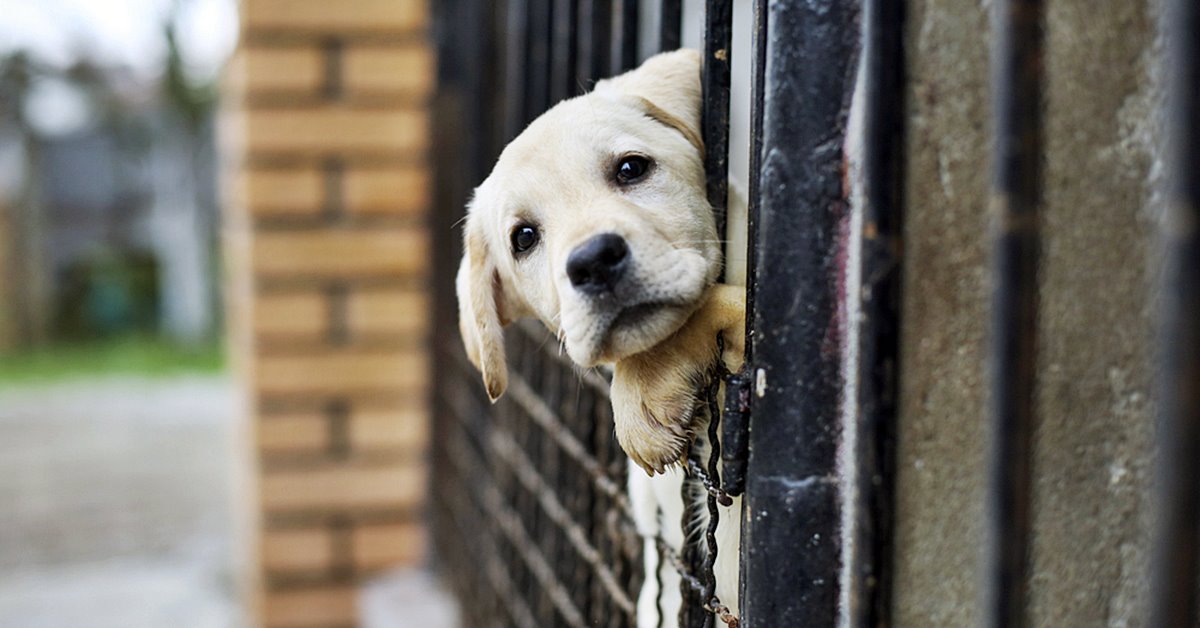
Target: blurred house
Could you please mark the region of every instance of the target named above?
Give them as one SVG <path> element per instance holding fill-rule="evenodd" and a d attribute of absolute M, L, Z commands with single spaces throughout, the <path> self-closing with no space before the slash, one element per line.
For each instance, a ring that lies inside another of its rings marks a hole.
<path fill-rule="evenodd" d="M 211 106 L 197 119 L 189 118 L 188 102 L 179 100 L 159 81 L 139 82 L 122 69 L 79 63 L 65 72 L 37 63 L 18 53 L 5 60 L 7 115 L 0 116 L 0 151 L 17 167 L 0 186 L 5 215 L 4 299 L 0 327 L 0 347 L 36 346 L 52 340 L 100 337 L 129 332 L 163 332 L 173 339 L 189 343 L 211 339 L 219 316 L 215 264 L 218 227 Z"/>

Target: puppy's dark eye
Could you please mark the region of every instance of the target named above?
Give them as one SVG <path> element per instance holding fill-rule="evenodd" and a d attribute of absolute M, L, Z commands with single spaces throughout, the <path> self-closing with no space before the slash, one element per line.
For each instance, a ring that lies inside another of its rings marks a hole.
<path fill-rule="evenodd" d="M 514 254 L 524 253 L 535 246 L 539 239 L 539 233 L 535 227 L 528 225 L 520 225 L 513 230 L 510 237 Z"/>
<path fill-rule="evenodd" d="M 638 155 L 629 155 L 621 158 L 617 165 L 615 173 L 615 179 L 618 184 L 625 185 L 631 184 L 636 182 L 643 178 L 649 170 L 651 163 L 648 158 Z"/>

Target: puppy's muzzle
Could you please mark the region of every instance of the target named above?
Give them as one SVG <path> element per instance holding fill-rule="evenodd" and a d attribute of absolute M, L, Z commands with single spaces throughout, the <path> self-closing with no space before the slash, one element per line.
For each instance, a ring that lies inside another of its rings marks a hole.
<path fill-rule="evenodd" d="M 593 237 L 577 247 L 569 254 L 567 262 L 567 274 L 572 286 L 581 293 L 590 296 L 598 296 L 612 292 L 625 273 L 629 263 L 629 248 L 623 237 L 613 233 L 605 233 Z"/>

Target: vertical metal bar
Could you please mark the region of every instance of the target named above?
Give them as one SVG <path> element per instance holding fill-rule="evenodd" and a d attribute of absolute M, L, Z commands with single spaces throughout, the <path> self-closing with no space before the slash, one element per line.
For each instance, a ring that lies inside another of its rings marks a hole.
<path fill-rule="evenodd" d="M 993 294 L 989 365 L 990 465 L 984 595 L 985 624 L 997 628 L 1021 628 L 1026 622 L 1031 486 L 1032 433 L 1034 418 L 1034 387 L 1036 363 L 1037 273 L 1040 242 L 1039 213 L 1041 202 L 1043 35 L 1044 6 L 1041 0 L 1003 0 L 995 4 L 994 29 L 995 42 L 992 55 L 994 116 L 993 201 L 994 224 L 992 271 Z"/>
<path fill-rule="evenodd" d="M 434 206 L 431 221 L 435 242 L 435 267 L 443 272 L 454 268 L 460 255 L 461 236 L 453 227 L 461 218 L 467 199 L 466 191 L 484 177 L 489 159 L 487 141 L 495 104 L 489 82 L 495 69 L 494 55 L 488 54 L 494 41 L 492 4 L 478 0 L 454 0 L 437 6 L 435 21 L 439 59 L 433 123 L 433 131 L 438 140 L 433 154 L 435 177 Z M 433 465 L 440 471 L 431 475 L 431 482 L 444 481 L 451 485 L 463 481 L 445 455 L 445 444 L 459 436 L 447 418 L 451 413 L 435 390 L 431 392 L 433 439 L 442 445 L 433 449 Z M 445 276 L 434 285 L 434 346 L 460 351 L 458 333 L 453 322 L 457 315 L 452 276 Z M 436 534 L 439 558 L 452 567 L 461 561 L 461 543 L 449 518 L 463 513 L 448 505 L 442 512 Z M 446 360 L 444 351 L 434 351 L 434 381 L 449 381 L 460 377 L 454 366 Z M 470 580 L 470 574 L 459 573 L 456 579 L 460 585 Z M 434 494 L 444 494 L 446 487 L 434 488 Z"/>
<path fill-rule="evenodd" d="M 578 0 L 554 0 L 553 15 L 554 27 L 551 61 L 550 95 L 552 104 L 574 95 L 576 91 L 577 49 L 577 20 Z"/>
<path fill-rule="evenodd" d="M 584 91 L 590 90 L 595 82 L 610 75 L 610 46 L 612 21 L 611 16 L 612 0 L 579 0 L 578 25 L 579 48 L 577 77 Z"/>
<path fill-rule="evenodd" d="M 742 545 L 743 591 L 742 621 L 746 626 L 832 626 L 838 622 L 842 556 L 837 450 L 840 442 L 840 405 L 843 388 L 841 342 L 847 332 L 839 314 L 846 299 L 843 260 L 848 249 L 850 209 L 843 183 L 845 131 L 860 37 L 856 2 L 769 2 L 767 16 L 759 202 L 755 213 L 752 294 L 751 372 L 753 377 Z"/>
<path fill-rule="evenodd" d="M 1151 625 L 1160 628 L 1191 627 L 1200 623 L 1197 581 L 1200 576 L 1200 382 L 1200 5 L 1194 0 L 1172 0 L 1167 3 L 1167 50 L 1165 74 L 1167 78 L 1168 204 L 1162 230 L 1167 260 L 1163 277 L 1163 308 L 1160 335 L 1161 372 L 1158 437 L 1159 457 L 1156 534 L 1154 551 Z"/>
<path fill-rule="evenodd" d="M 755 0 L 752 50 L 751 105 L 747 226 L 747 260 L 755 260 L 756 243 L 763 140 L 763 105 L 766 67 L 768 0 Z M 741 495 L 744 491 L 747 454 L 747 418 L 750 386 L 744 378 L 750 377 L 744 368 L 743 373 L 735 374 L 728 388 L 725 414 L 723 418 L 723 485 L 728 495 Z M 754 289 L 747 289 L 746 337 L 751 339 L 753 330 Z M 750 262 L 746 269 L 746 283 L 749 288 L 756 284 L 756 264 Z M 745 365 L 753 362 L 752 343 L 747 343 L 745 351 Z M 744 591 L 739 591 L 739 597 L 744 596 Z"/>
<path fill-rule="evenodd" d="M 456 253 L 454 238 L 445 234 L 450 230 L 451 207 L 458 201 L 458 190 L 462 189 L 461 172 L 450 167 L 456 160 L 464 158 L 452 120 L 461 112 L 463 100 L 461 90 L 463 67 L 456 30 L 448 29 L 447 25 L 457 23 L 461 17 L 463 0 L 448 0 L 435 6 L 433 14 L 436 50 L 438 55 L 437 83 L 431 117 L 435 148 L 432 152 L 434 175 L 433 201 L 434 207 L 430 220 L 435 243 L 442 245 L 434 247 L 435 269 L 446 268 Z M 429 425 L 434 443 L 430 455 L 433 471 L 430 475 L 428 489 L 433 496 L 455 485 L 455 477 L 442 445 L 454 436 L 448 418 L 449 411 L 434 391 L 428 399 L 432 415 Z M 452 532 L 453 508 L 439 500 L 431 511 L 436 563 L 447 568 L 455 590 L 464 589 L 454 568 L 457 563 L 456 544 Z M 442 322 L 453 315 L 453 296 L 449 286 L 434 284 L 432 294 L 433 343 L 436 348 L 449 338 L 451 326 Z M 445 361 L 436 350 L 433 362 L 433 378 L 448 378 L 452 376 Z"/>
<path fill-rule="evenodd" d="M 612 56 L 611 65 L 614 74 L 631 69 L 637 65 L 638 58 L 638 25 L 639 19 L 638 0 L 613 0 Z"/>
<path fill-rule="evenodd" d="M 527 84 L 528 46 L 529 0 L 508 0 L 506 4 L 506 37 L 505 56 L 506 60 L 505 83 L 505 143 L 514 138 L 525 126 L 528 107 L 527 94 Z"/>
<path fill-rule="evenodd" d="M 705 15 L 704 44 L 701 75 L 702 93 L 701 131 L 705 148 L 705 164 L 708 200 L 712 206 L 719 237 L 724 238 L 728 183 L 728 140 L 730 75 L 729 64 L 732 23 L 732 0 L 707 0 Z M 729 613 L 715 595 L 715 578 L 713 570 L 718 550 L 715 533 L 721 517 L 716 496 L 710 492 L 706 501 L 708 521 L 705 531 L 705 550 L 702 561 L 697 561 L 695 551 L 684 551 L 704 587 L 699 596 L 685 583 L 681 583 L 680 626 L 711 628 L 714 624 L 715 613 Z M 709 422 L 706 437 L 708 448 L 707 461 L 696 459 L 690 461 L 694 469 L 703 469 L 715 487 L 720 485 L 719 461 L 721 457 L 719 392 L 722 377 L 719 368 L 711 376 L 711 383 L 705 392 Z M 681 525 L 686 531 L 694 526 L 695 513 L 684 510 Z M 693 486 L 686 481 L 682 489 L 684 502 L 688 503 Z"/>
<path fill-rule="evenodd" d="M 474 25 L 465 36 L 478 39 L 472 43 L 471 55 L 474 59 L 475 73 L 471 89 L 476 91 L 469 96 L 472 105 L 471 117 L 472 131 L 480 133 L 479 138 L 472 138 L 471 144 L 474 154 L 471 161 L 473 175 L 469 185 L 473 187 L 483 180 L 490 171 L 503 142 L 505 129 L 503 114 L 503 75 L 506 69 L 502 52 L 505 43 L 498 31 L 504 17 L 501 7 L 492 2 L 472 0 Z M 455 297 L 453 313 L 457 316 L 457 301 Z M 465 212 L 465 203 L 457 210 Z M 460 342 L 456 335 L 454 342 Z M 455 232 L 456 238 L 462 234 Z"/>
<path fill-rule="evenodd" d="M 534 119 L 546 110 L 550 103 L 550 58 L 552 34 L 552 7 L 551 0 L 527 0 L 528 22 L 526 35 L 528 39 L 526 64 L 523 69 L 526 74 L 525 82 L 526 88 L 526 106 L 523 126 Z"/>
<path fill-rule="evenodd" d="M 732 29 L 733 0 L 709 0 L 706 4 L 702 72 L 702 102 L 701 131 L 705 149 L 706 190 L 708 201 L 712 205 L 719 239 L 725 240 L 728 198 L 728 164 Z M 705 586 L 703 603 L 709 607 L 704 624 L 706 628 L 714 624 L 714 613 L 726 612 L 724 604 L 716 599 L 714 567 L 719 548 L 715 537 L 720 518 L 717 497 L 710 492 L 706 501 L 709 521 L 705 535 L 707 551 L 702 573 Z M 722 485 L 719 461 L 721 457 L 721 405 L 718 401 L 722 368 L 718 368 L 708 391 L 709 423 L 707 436 L 710 448 L 707 463 L 707 473 L 717 487 Z"/>
<path fill-rule="evenodd" d="M 486 56 L 481 62 L 481 66 L 485 66 L 490 70 L 486 87 L 490 90 L 485 94 L 479 95 L 491 104 L 491 109 L 480 114 L 486 117 L 487 123 L 484 127 L 489 134 L 483 152 L 487 160 L 483 165 L 485 174 L 489 172 L 496 159 L 511 138 L 506 107 L 507 95 L 512 88 L 509 83 L 509 73 L 512 69 L 508 57 L 510 42 L 508 27 L 509 21 L 508 0 L 497 2 L 487 2 L 489 18 L 482 31 L 488 35 L 488 45 L 484 48 Z"/>
<path fill-rule="evenodd" d="M 660 51 L 668 51 L 677 49 L 681 46 L 682 36 L 682 0 L 662 0 L 660 10 L 659 47 Z"/>
<path fill-rule="evenodd" d="M 855 513 L 847 614 L 851 627 L 890 626 L 890 564 L 899 343 L 902 236 L 904 100 L 903 87 L 904 55 L 903 43 L 904 4 L 895 0 L 865 0 L 863 8 L 863 158 L 862 171 L 864 190 L 860 233 L 859 286 L 857 335 L 858 359 L 854 457 L 856 488 L 852 493 Z"/>
<path fill-rule="evenodd" d="M 662 544 L 655 543 L 656 560 L 654 577 L 656 586 L 655 608 L 657 620 L 655 628 L 666 628 L 667 618 L 663 605 L 664 589 L 663 572 L 665 568 L 665 558 Z M 656 524 L 653 529 L 658 530 L 662 529 L 664 519 L 661 503 L 656 503 L 655 509 Z M 650 578 L 650 574 L 645 574 L 646 578 Z"/>
<path fill-rule="evenodd" d="M 702 86 L 703 100 L 701 128 L 705 149 L 706 184 L 708 200 L 713 206 L 719 239 L 723 239 L 726 231 L 726 219 L 728 180 L 728 139 L 730 100 L 730 66 L 732 27 L 732 0 L 710 0 L 706 3 L 702 71 Z"/>

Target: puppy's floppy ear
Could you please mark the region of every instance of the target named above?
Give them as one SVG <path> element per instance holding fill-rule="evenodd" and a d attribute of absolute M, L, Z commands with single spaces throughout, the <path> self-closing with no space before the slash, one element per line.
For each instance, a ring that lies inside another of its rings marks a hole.
<path fill-rule="evenodd" d="M 701 129 L 701 104 L 702 96 L 701 73 L 701 55 L 697 50 L 682 49 L 656 55 L 648 59 L 639 67 L 622 75 L 597 83 L 596 93 L 614 96 L 626 96 L 640 99 L 648 115 L 679 130 L 697 149 L 703 152 Z"/>
<path fill-rule="evenodd" d="M 488 396 L 494 402 L 502 395 L 507 386 L 507 371 L 501 314 L 501 286 L 495 263 L 489 253 L 487 243 L 476 220 L 468 217 L 464 240 L 464 254 L 456 280 L 456 290 L 459 306 L 459 327 L 467 354 L 472 363 L 480 370 Z"/>

